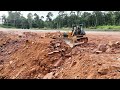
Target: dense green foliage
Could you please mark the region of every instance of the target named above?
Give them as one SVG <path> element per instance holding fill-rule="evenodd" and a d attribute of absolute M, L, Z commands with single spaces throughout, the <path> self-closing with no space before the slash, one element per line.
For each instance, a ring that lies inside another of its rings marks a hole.
<path fill-rule="evenodd" d="M 16 12 L 9 11 L 8 13 L 8 17 L 7 17 L 3 15 L 2 17 L 3 25 L 7 27 L 24 28 L 24 29 L 27 28 L 27 29 L 32 28 L 50 28 L 54 29 L 61 28 L 71 28 L 73 24 L 78 24 L 83 23 L 85 28 L 89 28 L 93 29 L 98 28 L 102 29 L 104 28 L 109 29 L 114 28 L 118 29 L 120 28 L 119 24 L 120 26 L 120 11 L 108 11 L 104 12 L 98 11 L 94 11 L 91 13 L 87 12 L 83 12 L 83 13 L 80 11 L 72 11 L 68 14 L 67 15 L 66 11 L 59 11 L 58 16 L 55 17 L 57 18 L 52 19 L 53 15 L 53 14 L 54 13 L 50 12 L 46 15 L 46 19 L 44 22 L 43 18 L 45 17 L 37 15 L 36 13 L 33 15 L 30 13 L 29 12 L 26 19 L 24 16 L 23 17 L 20 11 L 16 11 Z M 116 26 L 118 27 L 115 27 Z"/>

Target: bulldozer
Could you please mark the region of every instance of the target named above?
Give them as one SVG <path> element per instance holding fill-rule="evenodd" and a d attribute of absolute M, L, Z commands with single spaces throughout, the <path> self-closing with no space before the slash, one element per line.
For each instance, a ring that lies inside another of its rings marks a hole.
<path fill-rule="evenodd" d="M 64 40 L 71 48 L 75 46 L 83 44 L 88 42 L 88 37 L 86 37 L 86 34 L 84 30 L 83 29 L 83 24 L 79 24 L 81 25 L 74 25 L 72 26 L 72 30 L 69 32 L 64 32 L 63 35 Z"/>

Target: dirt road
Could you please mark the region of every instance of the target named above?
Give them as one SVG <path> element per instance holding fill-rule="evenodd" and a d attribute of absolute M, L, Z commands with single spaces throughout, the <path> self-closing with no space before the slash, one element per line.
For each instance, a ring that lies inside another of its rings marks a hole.
<path fill-rule="evenodd" d="M 44 32 L 58 32 L 58 31 L 62 32 L 66 32 L 68 31 L 58 30 L 40 30 L 26 29 L 10 29 L 4 28 L 0 28 L 0 31 L 11 32 L 17 33 L 20 32 L 18 33 L 25 32 L 34 32 L 38 33 L 39 31 L 39 33 Z M 120 32 L 119 32 L 115 31 L 117 32 L 109 31 L 110 32 L 104 31 L 86 31 L 87 34 L 94 34 L 107 35 L 120 35 Z"/>
<path fill-rule="evenodd" d="M 35 78 L 40 79 L 55 79 L 53 78 L 62 79 L 111 79 L 115 78 L 116 79 L 120 79 L 120 32 L 103 32 L 87 31 L 86 33 L 89 40 L 87 44 L 85 44 L 71 48 L 62 40 L 60 32 L 53 32 L 52 30 L 42 31 L 26 30 L 24 33 L 24 30 L 16 29 L 0 29 L 0 78 L 3 79 L 33 79 Z"/>

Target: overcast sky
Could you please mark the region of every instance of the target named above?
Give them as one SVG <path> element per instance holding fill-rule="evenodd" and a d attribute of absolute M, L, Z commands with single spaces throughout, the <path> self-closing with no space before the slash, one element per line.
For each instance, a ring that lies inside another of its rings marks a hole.
<path fill-rule="evenodd" d="M 28 17 L 27 16 L 28 13 L 32 13 L 32 14 L 36 13 L 40 16 L 44 16 L 45 17 L 44 20 L 46 19 L 46 16 L 48 12 L 52 12 L 54 16 L 52 17 L 55 18 L 57 16 L 59 11 L 21 11 L 21 15 L 22 13 L 24 17 Z M 8 16 L 8 11 L 0 11 L 0 18 L 3 14 L 4 15 Z M 70 11 L 67 11 L 67 13 L 70 13 Z M 87 12 L 91 12 L 93 11 L 89 11 Z"/>

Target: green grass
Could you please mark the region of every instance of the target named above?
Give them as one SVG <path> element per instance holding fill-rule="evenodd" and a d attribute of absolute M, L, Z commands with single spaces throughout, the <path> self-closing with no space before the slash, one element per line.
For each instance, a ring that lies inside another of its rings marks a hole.
<path fill-rule="evenodd" d="M 37 30 L 55 30 L 51 28 L 43 27 L 45 28 L 32 28 L 30 29 Z"/>
<path fill-rule="evenodd" d="M 5 28 L 14 28 L 16 27 L 10 26 L 8 26 L 0 24 L 0 27 Z"/>
<path fill-rule="evenodd" d="M 114 26 L 116 25 L 111 26 L 110 25 L 106 26 L 97 26 L 98 29 L 120 29 L 120 26 Z"/>
<path fill-rule="evenodd" d="M 103 26 L 91 27 L 87 28 L 87 30 L 91 30 L 100 31 L 120 31 L 120 26 L 114 26 L 116 25 L 110 26 L 112 25 L 105 25 L 107 26 Z"/>
<path fill-rule="evenodd" d="M 89 29 L 120 29 L 120 26 L 114 26 L 116 25 L 110 26 L 112 25 L 107 25 L 105 26 L 101 26 L 93 27 L 89 27 Z"/>
<path fill-rule="evenodd" d="M 99 26 L 95 27 L 83 28 L 85 31 L 120 31 L 120 26 L 114 26 L 116 25 L 110 26 L 112 25 L 107 25 L 105 26 Z M 67 31 L 71 30 L 71 28 L 62 28 L 59 30 Z"/>
<path fill-rule="evenodd" d="M 112 25 L 114 26 L 108 25 L 104 25 L 106 26 L 99 26 L 95 27 L 83 28 L 85 31 L 120 31 L 120 26 L 118 26 Z M 37 30 L 56 30 L 67 31 L 71 31 L 73 29 L 68 27 L 67 29 L 66 27 L 55 29 L 45 27 L 43 28 L 38 29 L 40 28 L 32 28 L 30 29 Z M 10 28 L 17 29 L 17 28 L 10 26 L 0 25 L 0 27 L 5 28 Z"/>
<path fill-rule="evenodd" d="M 38 29 L 40 28 L 32 28 L 30 29 L 39 30 L 59 30 L 68 31 L 72 29 L 70 28 L 63 28 L 65 27 L 56 29 L 50 28 L 45 27 L 43 28 Z"/>

